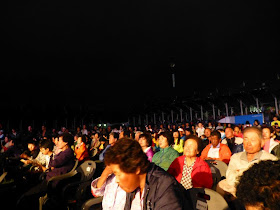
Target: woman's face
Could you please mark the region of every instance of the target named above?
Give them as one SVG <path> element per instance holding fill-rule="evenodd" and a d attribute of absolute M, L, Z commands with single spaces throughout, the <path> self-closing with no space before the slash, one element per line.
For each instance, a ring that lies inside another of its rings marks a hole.
<path fill-rule="evenodd" d="M 110 167 L 114 174 L 116 178 L 116 182 L 122 189 L 128 193 L 133 192 L 136 188 L 140 186 L 140 182 L 139 175 L 138 177 L 139 172 L 133 173 L 126 173 L 121 170 L 118 164 L 110 164 Z"/>
<path fill-rule="evenodd" d="M 179 138 L 179 133 L 178 132 L 174 132 L 173 135 L 174 138 Z"/>
<path fill-rule="evenodd" d="M 57 145 L 57 148 L 62 149 L 62 150 L 66 147 L 67 143 L 63 141 L 63 137 L 59 137 L 56 147 Z"/>
<path fill-rule="evenodd" d="M 163 149 L 169 147 L 169 144 L 167 138 L 162 135 L 159 137 L 159 147 Z"/>
<path fill-rule="evenodd" d="M 198 146 L 196 141 L 192 139 L 188 139 L 185 143 L 184 148 L 184 155 L 187 157 L 196 157 L 196 156 L 198 153 Z"/>
<path fill-rule="evenodd" d="M 139 139 L 139 143 L 141 147 L 148 147 L 148 144 L 146 138 L 142 137 L 140 138 Z"/>

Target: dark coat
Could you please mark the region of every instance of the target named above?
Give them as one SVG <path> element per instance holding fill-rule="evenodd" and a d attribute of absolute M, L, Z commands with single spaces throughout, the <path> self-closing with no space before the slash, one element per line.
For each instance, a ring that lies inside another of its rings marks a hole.
<path fill-rule="evenodd" d="M 186 197 L 186 190 L 182 186 L 182 185 L 178 183 L 176 179 L 161 168 L 157 166 L 153 163 L 150 163 L 147 174 L 146 179 L 146 183 L 145 187 L 144 192 L 143 206 L 144 210 L 159 210 L 157 209 L 165 210 L 163 209 L 171 210 L 175 210 L 192 209 L 189 204 L 190 204 Z M 131 210 L 131 204 L 135 194 L 134 192 L 130 193 L 127 193 L 126 199 L 125 210 Z"/>

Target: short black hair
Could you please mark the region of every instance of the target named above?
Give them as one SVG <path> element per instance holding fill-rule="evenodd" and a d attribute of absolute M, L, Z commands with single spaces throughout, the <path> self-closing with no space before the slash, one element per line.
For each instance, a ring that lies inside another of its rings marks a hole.
<path fill-rule="evenodd" d="M 62 136 L 63 141 L 67 143 L 69 145 L 67 146 L 71 146 L 74 142 L 74 139 L 72 135 L 68 133 L 64 133 Z"/>
<path fill-rule="evenodd" d="M 112 136 L 116 139 L 119 139 L 119 133 L 113 132 L 112 132 L 108 135 L 114 135 Z"/>
<path fill-rule="evenodd" d="M 255 164 L 246 171 L 243 174 L 239 179 L 239 182 L 236 187 L 237 191 L 236 195 L 239 200 L 246 206 L 247 205 L 256 206 L 261 204 L 263 207 L 263 209 L 280 209 L 280 175 L 279 171 L 280 167 L 280 160 L 276 161 L 269 160 L 265 160 Z"/>
<path fill-rule="evenodd" d="M 146 132 L 144 133 L 139 135 L 139 140 L 141 138 L 145 138 L 149 147 L 150 146 L 152 145 L 152 138 L 150 134 Z"/>
<path fill-rule="evenodd" d="M 217 136 L 219 140 L 220 138 L 221 140 L 221 133 L 218 131 L 212 131 L 211 134 L 211 136 Z"/>
<path fill-rule="evenodd" d="M 48 149 L 47 148 L 51 151 L 53 150 L 54 144 L 51 140 L 47 139 L 46 139 L 42 140 L 42 142 L 40 144 L 40 148 Z"/>
<path fill-rule="evenodd" d="M 166 138 L 167 138 L 167 139 L 169 146 L 173 144 L 174 140 L 171 132 L 165 131 L 167 132 L 161 132 L 158 137 L 163 136 Z"/>

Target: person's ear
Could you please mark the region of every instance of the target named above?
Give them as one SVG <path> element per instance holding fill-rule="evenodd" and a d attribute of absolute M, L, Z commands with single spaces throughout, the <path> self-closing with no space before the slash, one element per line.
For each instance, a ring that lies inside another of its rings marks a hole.
<path fill-rule="evenodd" d="M 140 175 L 141 169 L 140 171 L 140 167 L 137 167 L 136 172 L 137 175 Z"/>
<path fill-rule="evenodd" d="M 265 143 L 264 139 L 261 139 L 261 148 L 263 148 Z"/>

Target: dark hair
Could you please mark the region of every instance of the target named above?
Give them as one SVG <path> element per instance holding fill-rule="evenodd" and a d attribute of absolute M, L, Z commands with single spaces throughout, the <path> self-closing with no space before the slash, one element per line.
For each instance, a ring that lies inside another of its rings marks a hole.
<path fill-rule="evenodd" d="M 185 141 L 186 143 L 187 141 L 187 140 L 191 139 L 196 141 L 198 148 L 198 152 L 200 153 L 202 151 L 203 147 L 202 143 L 202 139 L 196 136 L 196 135 L 191 134 L 189 135 L 188 135 Z"/>
<path fill-rule="evenodd" d="M 125 137 L 130 138 L 130 136 L 131 132 L 128 130 L 124 130 L 123 135 Z"/>
<path fill-rule="evenodd" d="M 147 142 L 148 146 L 148 147 L 152 145 L 152 138 L 150 134 L 146 132 L 144 133 L 139 135 L 139 140 L 141 138 L 145 138 Z"/>
<path fill-rule="evenodd" d="M 211 134 L 211 136 L 217 136 L 219 140 L 220 138 L 221 140 L 221 133 L 218 131 L 212 131 Z"/>
<path fill-rule="evenodd" d="M 168 144 L 171 145 L 174 141 L 173 137 L 171 133 L 172 132 L 165 131 L 167 132 L 161 132 L 158 137 L 163 136 L 166 138 L 167 138 Z"/>
<path fill-rule="evenodd" d="M 106 152 L 105 158 L 104 159 L 105 165 L 116 164 L 118 164 L 121 170 L 126 173 L 135 173 L 139 167 L 140 169 L 140 173 L 142 174 L 146 173 L 148 169 L 149 163 L 147 156 L 143 151 L 139 143 L 135 140 L 127 138 L 122 138 L 116 142 L 114 146 L 110 147 Z"/>
<path fill-rule="evenodd" d="M 117 139 L 119 138 L 119 134 L 115 132 L 112 132 L 108 135 L 113 135 L 114 138 Z"/>
<path fill-rule="evenodd" d="M 40 148 L 48 149 L 47 148 L 51 151 L 53 150 L 54 144 L 51 140 L 47 139 L 43 140 L 42 141 L 40 144 Z"/>
<path fill-rule="evenodd" d="M 236 194 L 238 199 L 245 205 L 250 205 L 255 206 L 261 204 L 263 205 L 263 209 L 280 209 L 280 175 L 279 171 L 280 165 L 280 161 L 265 160 L 255 164 L 246 171 L 243 174 L 239 179 L 239 183 L 237 185 L 237 192 Z"/>
<path fill-rule="evenodd" d="M 272 126 L 264 126 L 263 125 L 262 130 L 265 129 L 269 129 L 270 131 L 270 133 L 274 133 L 274 130 Z"/>
<path fill-rule="evenodd" d="M 67 143 L 69 147 L 70 146 L 73 144 L 74 140 L 73 136 L 72 135 L 68 133 L 64 133 L 62 136 L 63 141 Z"/>

